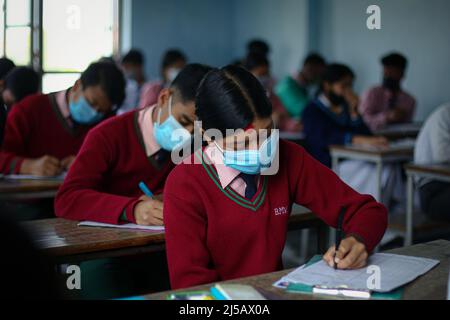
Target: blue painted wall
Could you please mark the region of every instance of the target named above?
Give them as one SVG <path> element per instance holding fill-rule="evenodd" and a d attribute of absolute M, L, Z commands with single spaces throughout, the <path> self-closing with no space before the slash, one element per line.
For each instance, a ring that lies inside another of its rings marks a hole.
<path fill-rule="evenodd" d="M 230 20 L 233 8 L 233 1 L 209 0 L 132 0 L 132 45 L 143 50 L 147 58 L 147 73 L 152 78 L 159 77 L 160 60 L 166 48 L 180 48 L 186 53 L 191 62 L 200 62 L 219 66 L 229 63 L 232 56 L 232 39 L 234 22 Z"/>
<path fill-rule="evenodd" d="M 311 50 L 321 51 L 328 59 L 350 64 L 357 74 L 356 90 L 360 92 L 381 80 L 380 56 L 393 49 L 403 52 L 411 59 L 405 87 L 418 98 L 417 120 L 424 120 L 439 104 L 450 100 L 450 43 L 449 39 L 450 21 L 448 15 L 450 8 L 450 0 L 242 0 L 132 0 L 132 45 L 143 49 L 148 59 L 147 69 L 151 77 L 159 76 L 159 64 L 161 56 L 165 49 L 176 46 L 184 50 L 192 62 L 203 62 L 217 66 L 224 65 L 244 54 L 246 41 L 254 37 L 266 38 L 274 48 L 271 56 L 274 74 L 279 78 L 297 69 L 306 53 Z M 366 8 L 372 4 L 379 4 L 382 10 L 382 31 L 369 31 L 366 27 Z"/>

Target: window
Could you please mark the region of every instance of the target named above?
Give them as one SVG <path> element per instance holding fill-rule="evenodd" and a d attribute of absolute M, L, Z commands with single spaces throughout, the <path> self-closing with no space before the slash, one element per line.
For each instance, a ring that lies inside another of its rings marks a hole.
<path fill-rule="evenodd" d="M 32 65 L 42 73 L 42 84 L 44 93 L 62 90 L 72 85 L 78 79 L 80 74 L 92 62 L 104 57 L 110 57 L 118 52 L 118 24 L 119 0 L 0 0 L 1 11 L 0 16 L 0 37 L 0 53 L 11 59 L 18 65 Z"/>
<path fill-rule="evenodd" d="M 32 13 L 30 0 L 0 0 L 0 3 L 2 8 L 2 19 L 1 23 L 3 28 L 2 37 L 2 49 L 5 56 L 13 58 L 13 59 L 17 65 L 27 65 L 31 64 L 31 19 Z"/>

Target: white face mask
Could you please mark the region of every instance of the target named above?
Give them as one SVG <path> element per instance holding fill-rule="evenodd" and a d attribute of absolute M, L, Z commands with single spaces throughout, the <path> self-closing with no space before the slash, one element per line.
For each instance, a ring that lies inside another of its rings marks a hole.
<path fill-rule="evenodd" d="M 175 68 L 170 68 L 167 72 L 167 81 L 168 83 L 172 83 L 179 74 L 181 71 L 181 69 Z"/>

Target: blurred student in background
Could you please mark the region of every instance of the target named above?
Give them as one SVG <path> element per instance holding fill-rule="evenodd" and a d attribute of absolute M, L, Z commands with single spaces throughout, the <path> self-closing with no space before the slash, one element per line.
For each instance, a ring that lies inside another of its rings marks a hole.
<path fill-rule="evenodd" d="M 145 84 L 146 79 L 145 72 L 145 58 L 142 52 L 136 49 L 132 49 L 125 55 L 123 57 L 121 61 L 121 65 L 124 71 L 126 78 L 134 80 L 138 85 L 140 87 Z"/>
<path fill-rule="evenodd" d="M 314 97 L 314 91 L 317 90 L 317 86 L 322 76 L 326 66 L 325 60 L 319 54 L 310 54 L 304 61 L 302 69 L 296 75 L 287 77 L 278 83 L 275 88 L 275 92 L 281 101 L 289 116 L 291 118 L 298 123 L 300 123 L 302 113 L 311 99 Z"/>
<path fill-rule="evenodd" d="M 18 103 L 28 96 L 38 93 L 40 88 L 40 78 L 37 72 L 32 69 L 28 67 L 17 67 L 10 72 L 6 77 L 4 81 L 4 87 L 2 94 L 2 98 L 9 112 L 14 104 Z"/>
<path fill-rule="evenodd" d="M 251 39 L 247 44 L 247 55 L 254 54 L 262 56 L 269 59 L 269 55 L 271 51 L 270 45 L 265 41 L 261 39 Z"/>
<path fill-rule="evenodd" d="M 145 60 L 144 56 L 141 51 L 136 49 L 132 49 L 122 58 L 121 63 L 121 67 L 124 72 L 126 80 L 126 95 L 125 99 L 118 112 L 120 114 L 122 114 L 135 109 L 138 107 L 142 87 L 145 83 L 145 72 L 144 68 L 145 64 Z"/>
<path fill-rule="evenodd" d="M 306 137 L 307 148 L 314 157 L 327 166 L 331 167 L 331 158 L 329 149 L 330 145 L 362 145 L 382 148 L 388 146 L 388 141 L 383 137 L 373 136 L 371 132 L 358 112 L 358 97 L 353 91 L 353 84 L 355 76 L 352 70 L 347 66 L 339 64 L 332 64 L 327 67 L 324 75 L 319 96 L 308 105 L 303 114 L 304 130 Z M 338 168 L 340 177 L 358 192 L 375 196 L 377 192 L 376 187 L 372 181 L 376 181 L 376 174 L 375 165 L 364 161 L 354 160 L 341 161 Z M 382 175 L 383 199 L 377 199 L 389 207 L 392 199 L 401 199 L 403 190 L 401 170 L 395 166 L 385 166 Z"/>
<path fill-rule="evenodd" d="M 439 108 L 429 117 L 421 131 L 418 138 L 415 149 L 415 163 L 420 164 L 437 164 L 450 163 L 450 102 Z M 419 191 L 422 208 L 426 214 L 433 219 L 445 221 L 450 221 L 450 184 L 445 182 L 436 181 L 431 179 L 423 178 L 418 181 Z"/>
<path fill-rule="evenodd" d="M 11 70 L 15 68 L 15 66 L 14 62 L 6 58 L 0 58 L 0 93 L 2 93 L 4 88 L 4 81 L 6 76 Z M 2 94 L 0 94 L 0 146 L 1 146 L 3 139 L 3 137 L 4 127 L 6 123 L 7 113 L 8 112 L 7 107 L 6 107 L 2 98 Z"/>
<path fill-rule="evenodd" d="M 396 53 L 392 53 L 382 58 L 383 72 L 383 84 L 379 86 L 370 89 L 362 95 L 360 107 L 360 110 L 364 119 L 372 131 L 377 131 L 391 124 L 395 124 L 411 122 L 413 119 L 416 103 L 415 99 L 408 93 L 402 89 L 402 81 L 404 78 L 408 63 L 407 59 L 403 55 Z"/>
<path fill-rule="evenodd" d="M 30 96 L 15 105 L 8 117 L 6 125 L 3 144 L 0 153 L 0 172 L 7 174 L 19 174 L 43 176 L 57 176 L 70 167 L 88 131 L 102 120 L 114 114 L 117 106 L 122 104 L 125 96 L 125 80 L 122 72 L 115 64 L 100 62 L 91 64 L 72 88 L 59 92 L 45 95 L 39 94 Z"/>
<path fill-rule="evenodd" d="M 298 123 L 290 118 L 288 114 L 282 105 L 280 100 L 275 94 L 273 90 L 276 83 L 276 80 L 271 76 L 270 63 L 267 57 L 261 53 L 253 52 L 255 53 L 249 53 L 244 61 L 244 68 L 251 72 L 260 82 L 266 90 L 268 96 L 272 104 L 274 113 L 273 114 L 274 119 L 281 131 L 299 131 Z"/>
<path fill-rule="evenodd" d="M 143 86 L 141 93 L 139 105 L 140 108 L 151 106 L 157 103 L 160 92 L 165 88 L 168 88 L 181 71 L 187 64 L 187 59 L 185 55 L 180 50 L 172 49 L 166 52 L 163 57 L 161 65 L 161 79 L 154 81 L 148 83 Z"/>

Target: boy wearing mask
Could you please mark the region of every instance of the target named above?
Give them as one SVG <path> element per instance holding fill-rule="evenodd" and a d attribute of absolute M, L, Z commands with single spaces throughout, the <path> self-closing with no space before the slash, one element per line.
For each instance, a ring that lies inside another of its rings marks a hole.
<path fill-rule="evenodd" d="M 413 120 L 416 104 L 415 98 L 401 88 L 401 84 L 406 72 L 408 61 L 403 55 L 396 53 L 392 53 L 382 58 L 383 72 L 383 84 L 379 86 L 370 89 L 362 95 L 360 107 L 360 111 L 365 121 L 372 131 L 377 131 L 382 129 L 391 124 L 407 123 Z"/>
<path fill-rule="evenodd" d="M 0 153 L 0 172 L 6 174 L 17 174 L 43 176 L 57 176 L 70 167 L 89 130 L 104 119 L 114 114 L 115 106 L 120 105 L 125 97 L 125 81 L 122 72 L 112 63 L 97 62 L 90 65 L 73 87 L 67 90 L 45 95 L 39 94 L 28 97 L 15 105 L 8 116 L 5 131 L 3 144 Z"/>

